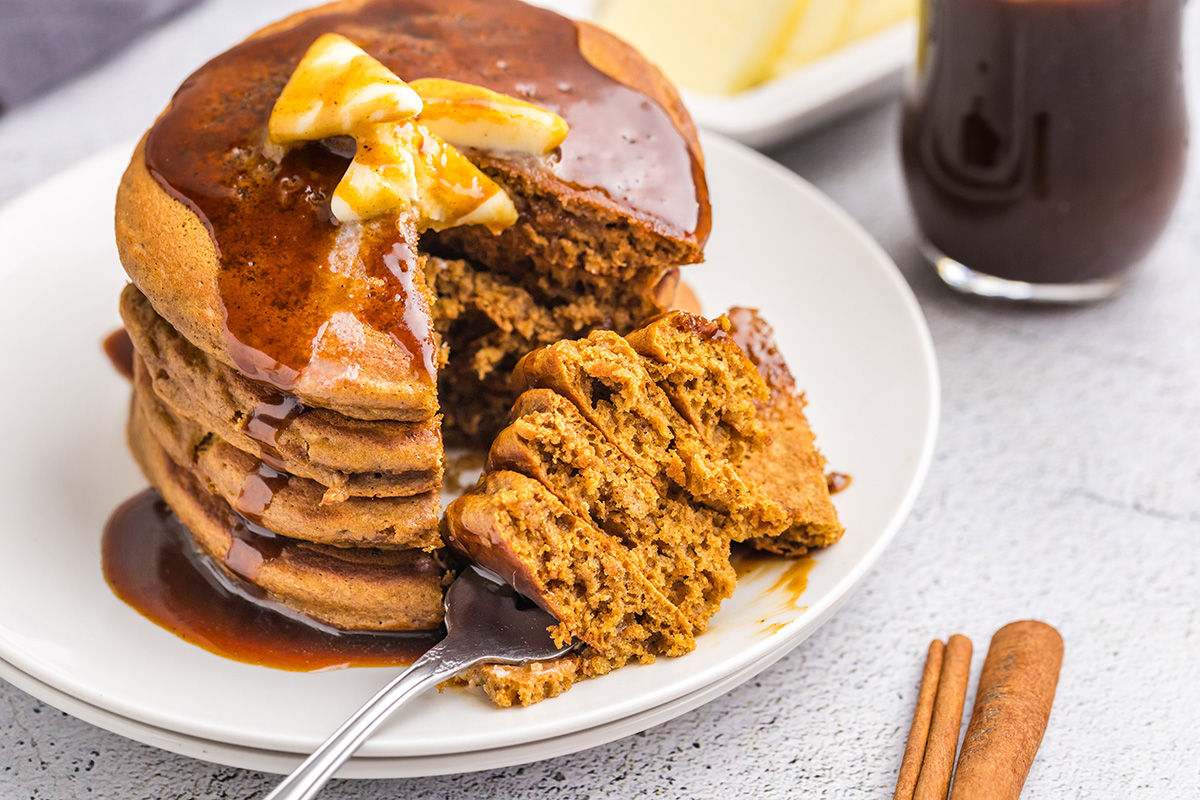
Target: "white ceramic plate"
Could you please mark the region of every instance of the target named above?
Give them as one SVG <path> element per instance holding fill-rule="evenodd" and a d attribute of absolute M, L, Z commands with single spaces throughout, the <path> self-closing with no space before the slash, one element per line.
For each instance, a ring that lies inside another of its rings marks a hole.
<path fill-rule="evenodd" d="M 395 670 L 365 669 L 308 674 L 288 673 L 228 661 L 187 644 L 139 616 L 110 593 L 100 571 L 99 532 L 112 508 L 144 485 L 122 443 L 128 388 L 101 355 L 99 340 L 119 323 L 115 302 L 124 280 L 111 238 L 112 197 L 130 147 L 95 157 L 44 183 L 0 212 L 0 239 L 8 255 L 0 265 L 0 335 L 5 343 L 5 391 L 0 393 L 0 414 L 10 421 L 0 465 L 0 636 L 0 657 L 32 679 L 115 716 L 196 739 L 270 751 L 299 754 L 312 749 Z M 863 231 L 812 187 L 775 163 L 718 137 L 706 136 L 705 147 L 716 217 L 706 265 L 687 270 L 687 278 L 712 313 L 733 304 L 758 305 L 777 328 L 780 343 L 810 400 L 810 416 L 831 465 L 854 476 L 853 487 L 837 499 L 848 534 L 842 543 L 820 554 L 799 607 L 786 591 L 770 591 L 784 563 L 760 571 L 742 584 L 690 656 L 622 670 L 576 687 L 560 698 L 525 709 L 498 711 L 480 696 L 463 691 L 421 697 L 363 747 L 362 756 L 411 759 L 477 752 L 551 740 L 633 717 L 710 687 L 731 688 L 802 641 L 847 598 L 893 535 L 914 500 L 932 451 L 938 410 L 937 373 L 929 334 L 913 296 L 889 259 Z"/>

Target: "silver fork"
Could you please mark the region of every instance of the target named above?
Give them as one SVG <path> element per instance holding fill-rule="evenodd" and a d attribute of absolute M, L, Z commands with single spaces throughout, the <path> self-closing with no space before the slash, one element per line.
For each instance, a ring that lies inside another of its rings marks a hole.
<path fill-rule="evenodd" d="M 447 636 L 373 697 L 341 726 L 311 755 L 263 800 L 304 800 L 314 797 L 334 773 L 397 708 L 424 690 L 481 663 L 517 664 L 551 659 L 570 651 L 575 645 L 560 648 L 555 645 L 546 629 L 557 621 L 546 612 L 477 568 L 471 566 L 459 576 L 447 591 L 445 600 Z"/>

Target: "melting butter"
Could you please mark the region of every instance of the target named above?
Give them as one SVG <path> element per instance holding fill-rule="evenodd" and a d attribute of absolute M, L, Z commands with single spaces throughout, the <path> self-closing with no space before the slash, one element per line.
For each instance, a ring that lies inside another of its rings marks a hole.
<path fill-rule="evenodd" d="M 516 222 L 517 210 L 503 189 L 475 166 L 457 147 L 470 148 L 503 157 L 518 155 L 538 157 L 552 153 L 566 137 L 569 128 L 560 116 L 524 101 L 474 85 L 441 79 L 420 79 L 409 85 L 344 36 L 329 33 L 318 38 L 305 54 L 275 104 L 268 126 L 268 155 L 279 161 L 288 148 L 302 142 L 348 135 L 356 141 L 351 164 L 334 192 L 330 208 L 339 222 L 356 222 L 394 213 L 413 222 L 418 230 L 437 229 L 480 223 L 496 233 Z"/>
<path fill-rule="evenodd" d="M 497 154 L 515 154 L 536 157 L 548 155 L 560 145 L 568 133 L 567 123 L 558 115 L 530 103 L 476 85 L 438 78 L 426 78 L 413 81 L 410 85 L 423 101 L 421 122 L 441 138 L 459 148 L 471 148 Z"/>
<path fill-rule="evenodd" d="M 269 139 L 273 144 L 284 147 L 302 142 L 338 136 L 352 136 L 364 125 L 404 121 L 420 113 L 423 103 L 417 92 L 378 61 L 344 37 L 337 34 L 326 34 L 317 39 L 305 54 L 275 103 L 268 124 Z"/>

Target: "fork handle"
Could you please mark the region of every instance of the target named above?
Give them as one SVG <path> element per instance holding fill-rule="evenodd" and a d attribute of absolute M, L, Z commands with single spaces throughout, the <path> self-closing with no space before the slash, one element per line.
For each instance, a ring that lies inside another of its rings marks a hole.
<path fill-rule="evenodd" d="M 453 637 L 447 637 L 384 687 L 343 724 L 315 751 L 263 800 L 308 800 L 316 795 L 335 772 L 396 709 L 426 689 L 454 676 L 485 659 L 476 655 L 464 656 Z"/>

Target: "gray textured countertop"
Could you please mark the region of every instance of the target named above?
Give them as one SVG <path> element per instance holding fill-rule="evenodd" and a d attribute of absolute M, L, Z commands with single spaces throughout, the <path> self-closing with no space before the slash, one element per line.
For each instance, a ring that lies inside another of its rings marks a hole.
<path fill-rule="evenodd" d="M 505 770 L 412 780 L 334 782 L 324 796 L 331 798 L 534 797 L 631 797 L 891 796 L 928 640 L 961 631 L 975 640 L 977 672 L 991 633 L 1007 621 L 1036 616 L 1058 625 L 1066 641 L 1066 660 L 1049 730 L 1027 785 L 1026 798 L 1200 797 L 1200 725 L 1200 348 L 1200 170 L 1195 157 L 1173 225 L 1123 297 L 1112 303 L 1072 310 L 995 308 L 963 300 L 942 287 L 918 256 L 900 179 L 896 142 L 897 107 L 891 102 L 769 153 L 829 193 L 885 246 L 912 285 L 929 320 L 942 369 L 944 411 L 934 465 L 911 517 L 856 595 L 811 639 L 751 682 L 674 721 L 594 750 Z M 0 203 L 79 159 L 140 133 L 194 66 L 302 2 L 212 0 L 142 40 L 86 77 L 0 119 Z M 194 760 L 138 744 L 64 715 L 0 680 L 0 797 L 254 797 L 264 794 L 275 778 Z M 1192 8 L 1188 31 L 1192 109 L 1200 109 L 1200 15 Z"/>

